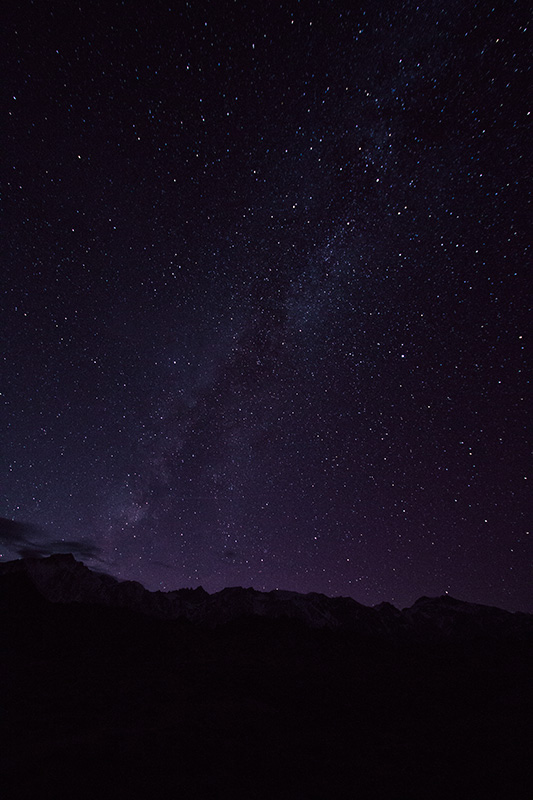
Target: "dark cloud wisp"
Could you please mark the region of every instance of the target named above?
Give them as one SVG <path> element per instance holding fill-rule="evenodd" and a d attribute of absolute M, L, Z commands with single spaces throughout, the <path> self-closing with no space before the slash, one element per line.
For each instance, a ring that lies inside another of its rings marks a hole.
<path fill-rule="evenodd" d="M 85 539 L 75 540 L 48 540 L 44 531 L 34 525 L 4 518 L 0 518 L 0 543 L 24 558 L 28 557 L 41 558 L 57 553 L 70 553 L 78 559 L 99 560 L 100 549 L 95 543 Z"/>

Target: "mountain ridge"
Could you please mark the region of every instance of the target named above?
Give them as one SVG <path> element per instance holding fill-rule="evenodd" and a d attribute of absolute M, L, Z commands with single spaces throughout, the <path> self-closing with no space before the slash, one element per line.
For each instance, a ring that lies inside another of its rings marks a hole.
<path fill-rule="evenodd" d="M 287 590 L 260 591 L 249 587 L 227 587 L 211 595 L 203 587 L 178 589 L 167 592 L 150 591 L 135 581 L 121 581 L 107 574 L 94 571 L 70 554 L 57 554 L 44 558 L 24 558 L 0 564 L 0 582 L 5 575 L 22 575 L 51 603 L 78 603 L 123 608 L 161 619 L 185 619 L 190 622 L 218 626 L 246 617 L 261 617 L 269 619 L 290 618 L 310 628 L 325 628 L 345 630 L 379 638 L 427 637 L 460 639 L 475 636 L 500 636 L 509 635 L 521 638 L 533 638 L 533 615 L 460 600 L 445 594 L 437 597 L 422 596 L 411 606 L 399 609 L 387 602 L 366 606 L 349 597 L 332 597 L 316 592 L 304 594 Z"/>
<path fill-rule="evenodd" d="M 43 786 L 52 786 L 56 798 L 126 797 L 141 800 L 151 797 L 193 797 L 198 800 L 252 797 L 256 800 L 323 800 L 326 796 L 340 800 L 437 800 L 530 796 L 533 625 L 531 616 L 468 603 L 447 596 L 419 598 L 409 609 L 399 610 L 387 602 L 370 609 L 351 599 L 229 587 L 211 596 L 202 588 L 152 594 L 139 585 L 94 572 L 70 556 L 0 563 L 0 708 L 0 766 L 4 796 L 19 800 L 41 796 Z"/>

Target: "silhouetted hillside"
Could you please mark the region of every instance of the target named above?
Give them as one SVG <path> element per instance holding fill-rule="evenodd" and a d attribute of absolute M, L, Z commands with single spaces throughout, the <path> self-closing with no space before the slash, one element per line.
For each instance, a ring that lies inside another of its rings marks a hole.
<path fill-rule="evenodd" d="M 211 595 L 201 588 L 152 593 L 135 581 L 120 581 L 106 574 L 94 572 L 69 554 L 57 554 L 44 558 L 27 558 L 0 564 L 0 577 L 15 574 L 24 575 L 40 594 L 55 603 L 78 602 L 124 608 L 162 619 L 182 619 L 214 626 L 251 616 L 273 619 L 294 619 L 311 628 L 327 628 L 350 631 L 372 637 L 391 639 L 433 638 L 512 637 L 533 637 L 533 616 L 519 612 L 513 613 L 496 608 L 464 602 L 446 595 L 435 598 L 422 597 L 411 607 L 400 611 L 386 602 L 374 607 L 367 607 L 348 597 L 330 597 L 317 593 L 302 594 L 291 591 L 275 590 L 265 593 L 251 588 L 231 587 Z"/>
<path fill-rule="evenodd" d="M 250 614 L 250 590 L 231 589 L 217 594 L 225 613 L 192 622 L 183 615 L 172 620 L 104 602 L 53 602 L 42 593 L 64 598 L 68 580 L 60 565 L 67 565 L 73 594 L 83 594 L 74 577 L 79 574 L 88 585 L 95 574 L 66 557 L 2 565 L 0 579 L 1 694 L 3 739 L 0 751 L 3 797 L 106 798 L 239 798 L 274 799 L 373 798 L 413 800 L 432 798 L 524 798 L 529 796 L 532 710 L 530 617 L 462 603 L 448 598 L 422 599 L 404 613 L 387 606 L 369 610 L 359 631 L 349 625 L 313 625 L 293 614 Z M 416 630 L 416 635 L 387 634 L 384 622 L 372 629 L 368 621 L 384 617 L 389 628 Z M 205 592 L 187 592 L 190 608 L 213 602 Z M 304 596 L 296 596 L 297 607 L 305 607 Z M 121 586 L 106 576 L 103 585 Z M 337 599 L 322 598 L 322 609 Z"/>

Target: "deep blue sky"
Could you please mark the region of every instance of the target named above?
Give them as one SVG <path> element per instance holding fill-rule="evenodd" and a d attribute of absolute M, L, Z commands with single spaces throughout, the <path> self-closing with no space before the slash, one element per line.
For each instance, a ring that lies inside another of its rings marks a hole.
<path fill-rule="evenodd" d="M 349 595 L 364 603 L 410 604 L 417 596 L 450 593 L 463 599 L 531 611 L 527 501 L 527 306 L 528 3 L 522 2 L 367 2 L 359 8 L 344 2 L 87 2 L 15 3 L 6 24 L 2 71 L 7 94 L 3 114 L 2 370 L 1 516 L 29 526 L 4 530 L 2 559 L 70 549 L 90 566 L 142 582 L 150 589 L 203 585 L 209 592 L 235 584 Z"/>

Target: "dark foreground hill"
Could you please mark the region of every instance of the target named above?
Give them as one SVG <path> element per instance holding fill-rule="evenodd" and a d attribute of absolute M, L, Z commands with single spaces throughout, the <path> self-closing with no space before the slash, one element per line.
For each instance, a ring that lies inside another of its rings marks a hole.
<path fill-rule="evenodd" d="M 0 759 L 2 796 L 8 798 L 251 798 L 262 799 L 383 798 L 414 800 L 421 798 L 527 798 L 531 792 L 532 647 L 531 618 L 444 598 L 424 599 L 402 613 L 387 605 L 368 610 L 351 600 L 285 593 L 271 598 L 249 590 L 230 590 L 211 596 L 201 592 L 171 593 L 170 602 L 190 611 L 171 615 L 163 598 L 147 599 L 160 610 L 141 608 L 144 591 L 92 573 L 73 559 L 57 557 L 36 564 L 33 559 L 0 566 L 0 688 L 2 737 Z M 96 585 L 107 585 L 108 591 L 98 595 Z M 129 591 L 136 602 L 123 599 Z M 95 592 L 89 601 L 89 584 Z"/>

